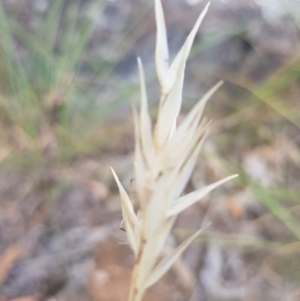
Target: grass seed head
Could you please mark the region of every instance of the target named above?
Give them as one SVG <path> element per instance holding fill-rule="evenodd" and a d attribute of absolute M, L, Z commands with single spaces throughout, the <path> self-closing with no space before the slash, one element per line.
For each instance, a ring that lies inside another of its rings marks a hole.
<path fill-rule="evenodd" d="M 138 67 L 140 80 L 141 102 L 139 113 L 134 108 L 135 140 L 134 173 L 137 196 L 140 207 L 140 214 L 136 216 L 130 198 L 120 182 L 116 173 L 112 170 L 118 186 L 120 193 L 124 223 L 128 240 L 135 254 L 136 260 L 132 280 L 129 301 L 136 301 L 141 300 L 145 289 L 159 280 L 188 246 L 199 234 L 201 230 L 195 233 L 164 258 L 160 259 L 164 245 L 178 214 L 201 199 L 214 189 L 238 175 L 233 175 L 183 196 L 181 196 L 195 166 L 201 148 L 208 134 L 209 123 L 204 123 L 202 116 L 205 105 L 208 100 L 222 84 L 222 82 L 217 83 L 212 89 L 208 91 L 187 115 L 182 123 L 177 127 L 177 118 L 181 108 L 185 66 L 190 50 L 199 27 L 207 12 L 209 6 L 209 2 L 199 17 L 194 27 L 172 63 L 169 63 L 169 54 L 164 16 L 160 0 L 155 0 L 155 11 L 157 30 L 156 49 L 155 54 L 157 74 L 161 90 L 157 123 L 153 125 L 149 114 L 144 72 L 141 60 L 138 57 Z"/>

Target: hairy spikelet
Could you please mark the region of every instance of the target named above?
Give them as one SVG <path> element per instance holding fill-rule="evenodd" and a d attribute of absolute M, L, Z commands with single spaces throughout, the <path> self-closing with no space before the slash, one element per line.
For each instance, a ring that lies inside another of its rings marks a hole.
<path fill-rule="evenodd" d="M 189 113 L 178 127 L 176 121 L 181 108 L 185 66 L 194 39 L 200 25 L 208 9 L 209 3 L 204 9 L 181 49 L 171 64 L 169 62 L 169 54 L 165 22 L 162 7 L 160 0 L 155 0 L 155 10 L 157 29 L 156 52 L 156 68 L 161 90 L 158 117 L 156 123 L 153 127 L 148 110 L 148 105 L 144 74 L 142 63 L 138 58 L 138 65 L 140 80 L 141 99 L 140 112 L 134 111 L 135 135 L 135 148 L 134 167 L 136 188 L 139 205 L 139 216 L 135 214 L 131 200 L 113 170 L 113 174 L 119 187 L 122 207 L 123 218 L 127 236 L 136 258 L 130 291 L 129 301 L 137 301 L 141 300 L 145 290 L 159 280 L 188 246 L 199 234 L 201 230 L 188 238 L 167 256 L 161 258 L 162 250 L 178 214 L 201 199 L 214 189 L 238 175 L 233 175 L 188 194 L 181 196 L 186 185 L 193 171 L 198 155 L 208 133 L 208 125 L 202 121 L 202 115 L 206 102 L 220 86 L 222 82 L 217 83 L 211 90 L 207 92 Z"/>

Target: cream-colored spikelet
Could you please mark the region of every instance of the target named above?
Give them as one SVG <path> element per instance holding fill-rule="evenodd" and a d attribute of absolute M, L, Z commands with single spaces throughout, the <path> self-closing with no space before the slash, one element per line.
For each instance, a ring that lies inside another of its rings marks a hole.
<path fill-rule="evenodd" d="M 208 133 L 208 125 L 201 120 L 205 104 L 222 83 L 218 83 L 210 91 L 209 90 L 187 115 L 182 123 L 178 127 L 176 122 L 181 107 L 185 65 L 194 39 L 200 25 L 208 9 L 209 3 L 204 9 L 181 49 L 171 64 L 169 64 L 169 55 L 164 17 L 160 0 L 155 0 L 155 11 L 157 28 L 156 51 L 156 68 L 161 90 L 158 117 L 153 129 L 148 110 L 148 105 L 143 67 L 140 58 L 138 62 L 141 94 L 141 105 L 139 115 L 134 109 L 135 135 L 135 154 L 134 161 L 135 184 L 139 206 L 139 215 L 134 212 L 132 201 L 120 182 L 115 172 L 113 173 L 119 188 L 120 192 L 124 224 L 129 243 L 135 255 L 135 264 L 131 282 L 129 301 L 137 301 L 141 300 L 146 289 L 159 280 L 187 247 L 199 234 L 201 230 L 188 238 L 167 256 L 161 258 L 164 245 L 178 214 L 196 202 L 200 200 L 212 190 L 236 176 L 234 175 L 199 189 L 182 197 L 183 191 L 193 171 L 199 152 Z"/>

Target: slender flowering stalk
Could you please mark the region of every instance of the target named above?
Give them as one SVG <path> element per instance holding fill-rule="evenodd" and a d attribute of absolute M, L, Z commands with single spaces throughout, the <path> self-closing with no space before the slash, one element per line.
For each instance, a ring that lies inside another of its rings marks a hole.
<path fill-rule="evenodd" d="M 209 6 L 208 2 L 181 49 L 171 64 L 169 64 L 169 54 L 164 16 L 160 0 L 155 0 L 155 11 L 157 28 L 156 51 L 156 66 L 161 92 L 157 122 L 153 128 L 149 113 L 144 74 L 142 63 L 138 58 L 138 65 L 140 80 L 141 99 L 140 112 L 134 111 L 135 135 L 135 154 L 134 163 L 135 183 L 139 208 L 137 215 L 133 208 L 132 201 L 120 182 L 116 173 L 112 170 L 120 192 L 123 217 L 127 238 L 135 256 L 135 262 L 128 301 L 140 301 L 146 289 L 158 281 L 168 270 L 188 246 L 199 234 L 200 230 L 184 241 L 168 255 L 162 258 L 162 250 L 178 214 L 201 199 L 218 186 L 237 176 L 233 175 L 183 196 L 182 194 L 196 163 L 199 152 L 208 133 L 208 125 L 202 121 L 202 115 L 206 102 L 223 83 L 220 82 L 207 92 L 188 114 L 178 127 L 176 122 L 181 107 L 184 76 L 186 61 L 196 34 Z"/>

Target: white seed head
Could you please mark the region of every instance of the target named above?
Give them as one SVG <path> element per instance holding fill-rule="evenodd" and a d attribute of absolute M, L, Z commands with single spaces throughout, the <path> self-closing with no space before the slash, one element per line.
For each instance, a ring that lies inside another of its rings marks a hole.
<path fill-rule="evenodd" d="M 199 235 L 200 230 L 187 239 L 170 254 L 159 260 L 167 238 L 178 214 L 201 199 L 214 189 L 238 175 L 233 175 L 183 196 L 181 196 L 195 166 L 201 148 L 208 134 L 208 123 L 204 122 L 202 116 L 205 105 L 208 100 L 222 84 L 222 82 L 217 83 L 212 89 L 207 92 L 187 115 L 182 123 L 177 127 L 177 118 L 180 111 L 182 100 L 182 93 L 186 61 L 199 27 L 207 12 L 209 3 L 200 15 L 194 27 L 173 62 L 169 65 L 169 54 L 164 16 L 160 0 L 155 0 L 155 10 L 157 30 L 156 49 L 155 53 L 157 74 L 161 90 L 161 94 L 157 122 L 152 126 L 148 105 L 144 72 L 141 60 L 138 58 L 138 67 L 140 80 L 141 102 L 139 114 L 134 108 L 135 140 L 135 150 L 134 163 L 135 183 L 140 211 L 138 217 L 134 212 L 131 200 L 113 170 L 113 174 L 119 187 L 121 200 L 124 223 L 128 240 L 136 256 L 136 261 L 131 286 L 129 301 L 137 301 L 141 299 L 145 289 L 158 281 L 193 240 Z"/>

